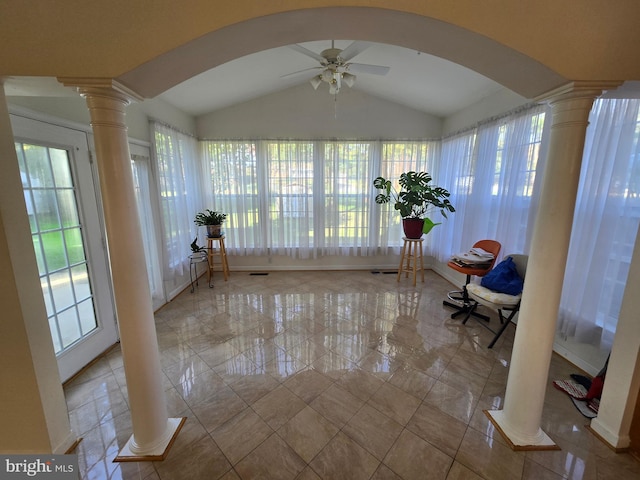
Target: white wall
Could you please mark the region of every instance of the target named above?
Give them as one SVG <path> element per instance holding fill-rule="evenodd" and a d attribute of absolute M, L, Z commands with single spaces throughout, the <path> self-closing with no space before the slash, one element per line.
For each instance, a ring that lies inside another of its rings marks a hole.
<path fill-rule="evenodd" d="M 149 119 L 153 118 L 171 125 L 187 133 L 196 134 L 196 124 L 195 119 L 160 99 L 151 99 L 138 103 L 133 103 L 126 108 L 126 119 L 129 137 L 144 141 L 150 141 Z M 89 112 L 85 100 L 79 96 L 52 97 L 20 96 L 7 97 L 8 104 L 22 107 L 83 125 L 89 126 L 90 122 Z"/>
<path fill-rule="evenodd" d="M 530 101 L 506 88 L 484 98 L 478 102 L 446 118 L 443 124 L 443 136 L 467 129 L 476 124 L 492 117 L 501 115 L 529 102 Z"/>
<path fill-rule="evenodd" d="M 429 139 L 440 138 L 442 130 L 442 119 L 437 117 L 344 87 L 336 98 L 324 89 L 314 91 L 310 84 L 304 84 L 286 90 L 197 117 L 197 132 L 200 139 L 332 139 Z"/>

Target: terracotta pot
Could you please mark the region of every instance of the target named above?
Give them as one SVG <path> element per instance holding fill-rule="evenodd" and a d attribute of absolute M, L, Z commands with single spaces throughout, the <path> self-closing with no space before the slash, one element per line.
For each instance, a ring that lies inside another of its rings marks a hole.
<path fill-rule="evenodd" d="M 222 236 L 221 227 L 221 225 L 206 225 L 207 231 L 207 236 L 210 238 L 218 238 Z"/>
<path fill-rule="evenodd" d="M 413 239 L 417 239 L 421 238 L 423 234 L 423 230 L 424 220 L 417 218 L 404 218 L 403 221 L 403 228 L 406 238 Z"/>

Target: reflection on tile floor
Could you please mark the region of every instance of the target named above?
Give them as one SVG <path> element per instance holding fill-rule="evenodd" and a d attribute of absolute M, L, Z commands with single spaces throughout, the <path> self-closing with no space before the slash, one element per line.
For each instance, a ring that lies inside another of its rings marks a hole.
<path fill-rule="evenodd" d="M 542 427 L 562 449 L 554 452 L 513 452 L 488 421 L 482 410 L 502 408 L 514 330 L 510 327 L 492 350 L 486 348 L 491 335 L 472 320 L 464 327 L 441 302 L 451 285 L 436 274 L 427 271 L 425 283 L 414 288 L 408 280 L 397 282 L 395 276 L 362 272 L 276 272 L 264 277 L 235 272 L 227 282 L 217 280 L 213 290 L 202 286 L 192 294 L 187 290 L 155 315 L 169 416 L 188 418 L 165 462 L 112 463 L 132 431 L 122 359 L 117 348 L 65 387 L 74 433 L 84 438 L 77 449 L 83 479 L 211 480 L 216 479 L 496 479 L 613 479 L 640 478 L 640 464 L 627 454 L 615 454 L 584 428 L 588 424 L 564 394 L 548 386 Z M 554 355 L 549 379 L 565 378 L 576 369 Z"/>

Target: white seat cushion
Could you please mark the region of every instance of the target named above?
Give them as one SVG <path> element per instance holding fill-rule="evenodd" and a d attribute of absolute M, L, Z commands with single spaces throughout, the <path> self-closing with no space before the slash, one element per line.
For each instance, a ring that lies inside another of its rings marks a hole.
<path fill-rule="evenodd" d="M 517 305 L 521 298 L 521 294 L 515 296 L 496 292 L 478 284 L 472 283 L 467 285 L 467 290 L 470 296 L 481 303 L 486 303 L 493 304 L 494 308 L 502 308 Z"/>

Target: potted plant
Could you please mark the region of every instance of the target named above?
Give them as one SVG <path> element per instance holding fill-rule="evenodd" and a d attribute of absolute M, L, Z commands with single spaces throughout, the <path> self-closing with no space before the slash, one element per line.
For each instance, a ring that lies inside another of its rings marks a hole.
<path fill-rule="evenodd" d="M 206 226 L 207 230 L 207 236 L 211 238 L 218 238 L 222 236 L 223 232 L 221 231 L 221 227 L 227 216 L 227 214 L 213 211 L 208 209 L 203 212 L 197 213 L 193 222 L 198 226 Z"/>
<path fill-rule="evenodd" d="M 376 203 L 381 204 L 392 202 L 395 210 L 399 211 L 402 218 L 404 231 L 407 238 L 420 238 L 423 233 L 428 233 L 437 224 L 427 217 L 427 213 L 432 209 L 439 209 L 441 214 L 446 218 L 447 212 L 456 212 L 448 198 L 450 194 L 448 190 L 431 184 L 432 176 L 426 172 L 419 172 L 409 171 L 401 174 L 399 179 L 400 191 L 396 190 L 391 181 L 381 177 L 376 178 L 373 183 L 374 187 L 385 191 L 375 196 Z"/>

